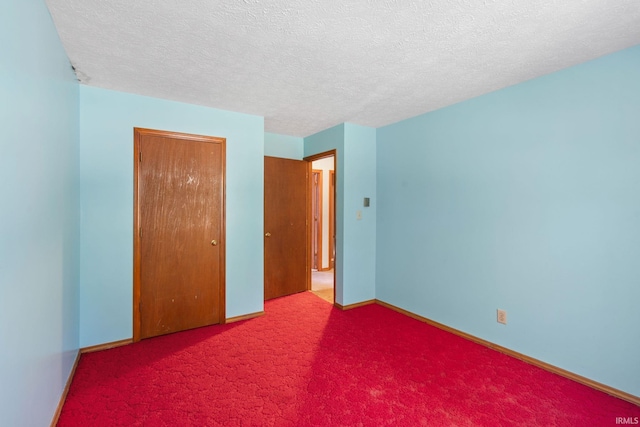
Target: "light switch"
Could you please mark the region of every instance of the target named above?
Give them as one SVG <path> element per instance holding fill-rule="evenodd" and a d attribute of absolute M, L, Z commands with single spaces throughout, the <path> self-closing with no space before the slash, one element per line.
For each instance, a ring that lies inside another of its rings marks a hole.
<path fill-rule="evenodd" d="M 357 220 L 361 220 L 362 218 L 362 211 L 360 210 L 359 209 L 356 213 L 356 218 Z"/>

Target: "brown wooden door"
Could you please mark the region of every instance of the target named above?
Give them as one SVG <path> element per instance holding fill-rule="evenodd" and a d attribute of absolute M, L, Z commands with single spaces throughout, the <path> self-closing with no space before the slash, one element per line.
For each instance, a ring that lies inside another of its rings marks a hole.
<path fill-rule="evenodd" d="M 134 288 L 134 340 L 224 322 L 224 175 L 225 139 L 140 129 L 135 129 L 136 171 L 136 273 L 138 281 Z"/>
<path fill-rule="evenodd" d="M 270 157 L 265 157 L 264 180 L 264 272 L 265 300 L 308 290 L 310 273 L 309 264 L 308 228 L 307 223 L 309 201 L 308 162 Z"/>
<path fill-rule="evenodd" d="M 311 211 L 311 241 L 312 243 L 311 248 L 312 252 L 311 257 L 311 268 L 317 270 L 322 270 L 323 246 L 322 223 L 323 197 L 322 190 L 323 170 L 312 170 Z"/>
<path fill-rule="evenodd" d="M 331 269 L 335 269 L 335 246 L 336 248 L 335 224 L 335 170 L 331 170 L 329 178 L 329 265 Z M 335 158 L 334 160 L 334 166 L 335 164 Z"/>

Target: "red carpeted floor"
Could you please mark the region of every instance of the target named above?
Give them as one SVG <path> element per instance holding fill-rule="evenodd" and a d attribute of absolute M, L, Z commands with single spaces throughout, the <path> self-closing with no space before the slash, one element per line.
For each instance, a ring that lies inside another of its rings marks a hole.
<path fill-rule="evenodd" d="M 216 426 L 564 426 L 615 426 L 617 417 L 639 417 L 639 407 L 542 370 L 377 305 L 372 305 L 341 312 L 311 293 L 303 293 L 265 303 L 266 316 L 228 325 L 208 327 L 141 341 L 135 344 L 82 356 L 59 420 L 59 426 Z"/>

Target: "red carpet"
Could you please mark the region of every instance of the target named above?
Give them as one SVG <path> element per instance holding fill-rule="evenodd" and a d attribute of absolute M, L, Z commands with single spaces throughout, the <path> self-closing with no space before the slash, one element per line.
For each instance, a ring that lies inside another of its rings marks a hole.
<path fill-rule="evenodd" d="M 142 341 L 135 344 L 81 356 L 58 426 L 216 426 L 585 426 L 616 426 L 616 417 L 640 417 L 639 407 L 550 373 L 379 306 L 372 305 L 342 312 L 309 292 L 269 301 L 265 305 L 266 316 L 228 325 L 208 327 Z"/>

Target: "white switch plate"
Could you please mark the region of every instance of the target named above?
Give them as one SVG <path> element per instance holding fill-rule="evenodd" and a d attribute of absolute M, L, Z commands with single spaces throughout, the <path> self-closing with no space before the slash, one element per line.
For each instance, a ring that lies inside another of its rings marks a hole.
<path fill-rule="evenodd" d="M 360 210 L 356 211 L 356 218 L 357 220 L 361 220 L 362 218 L 362 212 L 363 211 Z"/>

